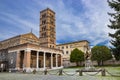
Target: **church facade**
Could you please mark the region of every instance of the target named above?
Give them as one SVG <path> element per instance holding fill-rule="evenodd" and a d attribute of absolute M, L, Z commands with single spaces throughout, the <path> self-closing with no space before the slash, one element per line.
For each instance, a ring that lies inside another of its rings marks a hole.
<path fill-rule="evenodd" d="M 35 36 L 32 32 L 16 36 L 2 41 L 0 41 L 0 71 L 10 70 L 8 71 L 17 70 L 22 70 L 31 71 L 35 69 L 37 70 L 54 69 L 62 68 L 62 55 L 63 51 L 58 49 L 56 49 L 56 42 L 55 19 L 55 12 L 48 8 L 46 9 L 41 11 L 40 14 L 40 34 L 39 38 Z"/>

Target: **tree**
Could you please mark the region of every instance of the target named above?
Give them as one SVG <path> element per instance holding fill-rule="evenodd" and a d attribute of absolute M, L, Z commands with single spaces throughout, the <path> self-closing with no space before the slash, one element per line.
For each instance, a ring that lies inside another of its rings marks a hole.
<path fill-rule="evenodd" d="M 71 52 L 70 58 L 70 62 L 76 62 L 76 65 L 79 66 L 79 61 L 81 65 L 82 60 L 83 62 L 84 60 L 84 53 L 80 50 L 76 48 Z"/>
<path fill-rule="evenodd" d="M 112 33 L 109 33 L 109 36 L 113 39 L 110 41 L 113 46 L 111 49 L 111 50 L 113 53 L 116 59 L 116 60 L 120 60 L 120 0 L 114 0 L 110 1 L 108 0 L 108 3 L 110 7 L 114 10 L 114 13 L 108 13 L 108 15 L 109 15 L 114 19 L 110 19 L 110 23 L 112 24 L 108 25 L 109 28 L 114 30 L 116 32 Z"/>
<path fill-rule="evenodd" d="M 112 56 L 110 52 L 110 49 L 108 47 L 104 46 L 96 46 L 92 48 L 92 58 L 91 56 L 92 60 L 96 60 L 98 64 L 98 66 L 103 65 L 103 62 L 112 58 Z"/>

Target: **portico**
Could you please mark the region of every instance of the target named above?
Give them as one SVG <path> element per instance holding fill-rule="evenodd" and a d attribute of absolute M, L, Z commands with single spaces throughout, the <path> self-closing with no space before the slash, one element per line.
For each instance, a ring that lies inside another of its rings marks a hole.
<path fill-rule="evenodd" d="M 30 70 L 34 70 L 34 69 L 38 70 L 53 69 L 57 69 L 62 67 L 62 61 L 61 59 L 62 55 L 62 51 L 55 49 L 45 48 L 31 44 L 24 44 L 24 46 L 21 46 L 17 47 L 18 49 L 19 50 L 15 49 L 16 50 L 18 51 L 14 51 L 14 49 L 15 48 L 11 48 L 11 51 L 10 49 L 9 54 L 15 52 L 16 52 L 17 56 L 16 54 L 17 57 L 16 58 L 16 67 L 15 67 L 17 70 L 22 69 L 26 69 L 27 71 Z"/>

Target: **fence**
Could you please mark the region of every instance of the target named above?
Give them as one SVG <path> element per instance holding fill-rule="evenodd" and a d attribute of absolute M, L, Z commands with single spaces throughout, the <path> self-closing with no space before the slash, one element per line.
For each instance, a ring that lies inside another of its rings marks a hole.
<path fill-rule="evenodd" d="M 76 75 L 83 76 L 83 73 L 90 76 L 94 76 L 100 73 L 101 73 L 102 76 L 106 76 L 106 74 L 111 75 L 109 76 L 120 77 L 120 74 L 114 74 L 105 69 L 101 69 L 92 71 L 82 70 L 78 70 L 71 73 L 68 72 L 62 69 L 56 70 L 52 70 L 50 71 L 46 69 L 47 70 L 41 71 L 32 70 L 34 71 L 32 72 L 33 74 L 46 75 L 57 75 L 62 76 L 63 75 L 72 76 Z M 24 73 L 26 72 L 24 71 L 23 71 Z M 93 72 L 94 72 L 94 73 L 93 74 Z"/>

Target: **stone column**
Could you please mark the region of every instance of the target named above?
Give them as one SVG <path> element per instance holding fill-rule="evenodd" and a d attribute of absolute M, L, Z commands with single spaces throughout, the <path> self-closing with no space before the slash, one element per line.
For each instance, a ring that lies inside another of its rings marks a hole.
<path fill-rule="evenodd" d="M 44 63 L 43 68 L 46 69 L 46 53 L 44 51 Z"/>
<path fill-rule="evenodd" d="M 56 53 L 56 67 L 58 67 L 58 57 Z"/>
<path fill-rule="evenodd" d="M 61 55 L 60 53 L 60 57 L 61 63 L 60 63 L 62 67 L 63 65 L 62 53 Z"/>
<path fill-rule="evenodd" d="M 51 70 L 53 67 L 53 53 L 51 53 Z"/>
<path fill-rule="evenodd" d="M 26 56 L 23 58 L 26 58 L 26 65 L 25 63 L 26 67 L 26 68 L 30 68 L 31 56 L 31 51 L 30 50 L 26 50 L 26 54 L 25 52 Z"/>
<path fill-rule="evenodd" d="M 37 57 L 36 64 L 36 68 L 39 68 L 39 52 L 37 50 Z"/>
<path fill-rule="evenodd" d="M 17 51 L 17 55 L 16 62 L 16 69 L 19 69 L 20 67 L 20 51 Z"/>
<path fill-rule="evenodd" d="M 30 52 L 26 50 L 24 50 L 24 54 L 23 63 L 22 67 L 25 68 L 26 68 L 27 62 L 27 52 Z M 22 54 L 22 53 L 21 52 L 21 54 Z"/>

